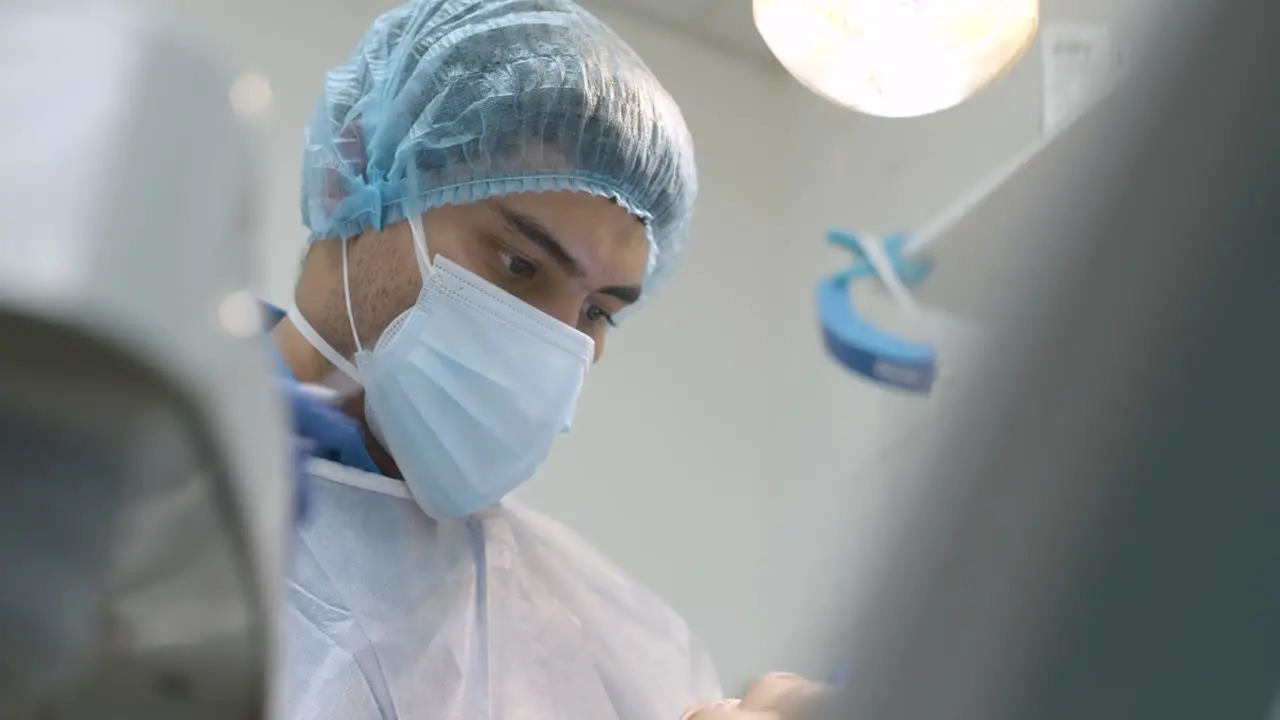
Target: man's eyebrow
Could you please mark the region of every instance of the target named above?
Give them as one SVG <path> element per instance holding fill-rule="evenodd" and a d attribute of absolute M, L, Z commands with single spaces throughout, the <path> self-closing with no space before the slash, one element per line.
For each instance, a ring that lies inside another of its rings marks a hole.
<path fill-rule="evenodd" d="M 500 214 L 510 227 L 549 255 L 553 261 L 573 277 L 582 278 L 585 274 L 577 260 L 568 252 L 564 246 L 538 219 L 505 206 L 499 202 L 493 203 Z M 601 294 L 612 296 L 624 304 L 632 304 L 639 300 L 643 290 L 639 285 L 609 286 L 598 291 Z"/>
<path fill-rule="evenodd" d="M 555 263 L 571 276 L 581 278 L 585 275 L 578 261 L 570 255 L 563 245 L 540 221 L 533 217 L 507 207 L 500 203 L 495 203 L 497 210 L 510 227 L 547 253 Z"/>

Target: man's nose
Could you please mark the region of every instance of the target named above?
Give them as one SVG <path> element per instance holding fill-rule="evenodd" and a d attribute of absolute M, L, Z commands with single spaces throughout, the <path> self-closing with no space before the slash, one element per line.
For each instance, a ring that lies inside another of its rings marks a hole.
<path fill-rule="evenodd" d="M 537 309 L 567 325 L 577 328 L 581 314 L 582 307 L 586 297 L 578 293 L 559 293 L 552 296 L 538 298 L 532 303 Z"/>

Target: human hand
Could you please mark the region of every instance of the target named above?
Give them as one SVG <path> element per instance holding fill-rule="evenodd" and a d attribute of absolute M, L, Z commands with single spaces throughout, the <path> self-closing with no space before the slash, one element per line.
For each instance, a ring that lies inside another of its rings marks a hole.
<path fill-rule="evenodd" d="M 834 691 L 831 686 L 812 682 L 791 673 L 770 673 L 751 683 L 741 699 L 723 701 L 712 705 L 694 708 L 687 712 L 681 720 L 799 720 L 807 710 L 821 700 L 828 697 Z"/>

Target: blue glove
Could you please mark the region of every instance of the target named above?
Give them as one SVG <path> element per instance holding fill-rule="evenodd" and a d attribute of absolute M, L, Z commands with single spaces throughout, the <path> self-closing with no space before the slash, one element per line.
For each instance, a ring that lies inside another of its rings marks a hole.
<path fill-rule="evenodd" d="M 296 488 L 294 503 L 294 513 L 297 523 L 306 520 L 311 494 L 306 468 L 308 458 L 318 457 L 372 473 L 380 472 L 364 444 L 364 439 L 356 422 L 332 405 L 333 395 L 323 388 L 298 382 L 271 341 L 264 338 L 264 344 L 273 362 L 293 421 L 294 451 L 294 481 Z"/>
<path fill-rule="evenodd" d="M 374 473 L 380 472 L 368 452 L 357 422 L 330 404 L 332 396 L 326 389 L 299 383 L 289 378 L 282 378 L 281 382 L 292 413 L 297 456 L 298 516 L 300 520 L 305 518 L 309 494 L 305 465 L 308 459 L 314 457 L 332 461 L 350 467 Z"/>
<path fill-rule="evenodd" d="M 295 444 L 295 517 L 298 522 L 305 520 L 309 507 L 310 490 L 307 476 L 304 470 L 307 459 L 314 456 L 327 445 L 339 440 L 345 423 L 351 423 L 341 413 L 322 400 L 312 389 L 289 378 L 281 378 L 280 382 L 291 414 Z"/>

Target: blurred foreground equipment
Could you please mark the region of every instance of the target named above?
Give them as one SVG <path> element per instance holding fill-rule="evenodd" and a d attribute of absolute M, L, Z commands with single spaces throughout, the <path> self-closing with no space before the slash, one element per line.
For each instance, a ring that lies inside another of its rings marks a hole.
<path fill-rule="evenodd" d="M 1235 0 L 1164 5 L 1183 15 L 1134 76 L 1087 119 L 1102 131 L 1074 162 L 1076 175 L 1035 206 L 1040 210 L 1020 229 L 1041 251 L 1019 279 L 1019 300 L 994 353 L 1015 359 L 987 366 L 978 385 L 955 405 L 957 416 L 896 543 L 889 543 L 881 574 L 856 601 L 858 639 L 848 693 L 830 717 L 906 720 L 1256 719 L 1268 718 L 1280 684 L 1280 244 L 1280 46 L 1274 40 L 1280 4 Z"/>
<path fill-rule="evenodd" d="M 291 501 L 283 419 L 257 336 L 257 313 L 250 294 L 251 180 L 247 136 L 232 106 L 232 80 L 182 38 L 97 3 L 68 7 L 55 2 L 6 3 L 0 13 L 0 349 L 0 718 L 112 719 L 265 717 L 272 703 L 273 621 Z"/>

